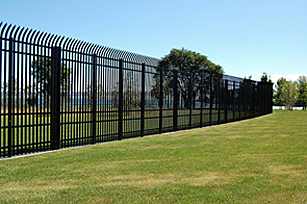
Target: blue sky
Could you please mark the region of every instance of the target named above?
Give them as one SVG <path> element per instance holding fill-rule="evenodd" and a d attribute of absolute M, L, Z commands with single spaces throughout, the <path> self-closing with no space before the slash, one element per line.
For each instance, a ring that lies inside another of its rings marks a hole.
<path fill-rule="evenodd" d="M 227 74 L 242 77 L 251 75 L 257 81 L 263 72 L 267 72 L 274 81 L 283 76 L 293 80 L 299 76 L 307 73 L 307 0 L 200 0 L 178 1 L 157 0 L 153 1 L 129 0 L 114 0 L 110 1 L 98 0 L 70 0 L 55 0 L 51 1 L 41 0 L 0 0 L 0 20 L 6 22 L 83 40 L 154 57 L 160 58 L 167 54 L 173 48 L 184 48 L 198 52 L 207 56 L 213 62 L 222 65 Z"/>

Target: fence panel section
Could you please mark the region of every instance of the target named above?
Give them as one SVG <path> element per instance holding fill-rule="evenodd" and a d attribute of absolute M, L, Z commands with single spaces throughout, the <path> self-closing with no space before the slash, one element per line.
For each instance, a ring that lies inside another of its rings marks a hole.
<path fill-rule="evenodd" d="M 142 64 L 128 61 L 124 61 L 123 72 L 123 129 L 123 138 L 137 137 L 141 135 L 141 98 L 142 68 Z"/>
<path fill-rule="evenodd" d="M 192 85 L 190 90 L 192 91 L 190 95 L 191 97 L 191 120 L 191 124 L 190 128 L 201 127 L 202 122 L 201 119 L 203 107 L 202 108 L 203 96 L 202 92 L 203 82 L 202 77 L 203 75 L 199 73 L 195 73 L 191 75 L 192 79 L 191 83 Z"/>
<path fill-rule="evenodd" d="M 156 134 L 160 132 L 160 125 L 162 129 L 162 121 L 160 121 L 160 117 L 161 117 L 162 120 L 162 115 L 160 116 L 160 93 L 162 94 L 162 92 L 160 92 L 160 78 L 161 73 L 156 67 L 148 65 L 146 65 L 145 68 L 145 87 L 144 92 L 145 96 L 144 111 L 144 134 L 147 135 L 152 134 Z"/>
<path fill-rule="evenodd" d="M 93 70 L 92 72 L 93 60 L 93 56 L 85 53 L 82 53 L 78 50 L 63 50 L 62 54 L 61 69 L 61 73 L 59 81 L 60 85 L 60 104 L 61 110 L 60 121 L 60 135 L 61 147 L 76 146 L 81 145 L 90 144 L 92 139 L 91 128 L 92 120 L 92 113 L 91 109 L 93 101 L 92 97 Z"/>
<path fill-rule="evenodd" d="M 162 132 L 168 132 L 173 130 L 176 128 L 177 114 L 177 105 L 175 97 L 175 90 L 177 90 L 177 81 L 175 77 L 175 73 L 167 70 L 159 70 L 160 73 L 162 73 L 162 80 L 163 78 L 162 82 L 160 77 L 160 85 L 162 88 L 162 105 L 161 103 L 162 108 L 160 107 L 162 109 L 161 114 L 162 112 Z M 160 98 L 161 96 L 161 87 L 160 89 Z M 176 102 L 176 107 L 174 105 Z"/>
<path fill-rule="evenodd" d="M 103 142 L 117 140 L 119 133 L 118 129 L 119 123 L 118 124 L 119 118 L 119 60 L 98 56 L 97 69 L 97 82 L 96 86 L 97 94 L 97 106 L 96 119 L 97 123 L 96 134 L 96 142 Z"/>
<path fill-rule="evenodd" d="M 91 144 L 159 133 L 226 123 L 267 114 L 272 112 L 272 84 L 265 83 L 207 72 L 178 70 L 178 68 L 168 69 L 159 66 L 159 60 L 148 57 L 67 38 L 5 24 L 0 23 L 0 129 L 1 133 L 0 142 L 0 157 L 9 157 L 15 155 L 61 148 Z"/>
<path fill-rule="evenodd" d="M 0 140 L 0 157 L 3 157 L 33 152 L 42 151 L 50 149 L 50 91 L 51 83 L 50 79 L 51 59 L 51 46 L 43 39 L 47 38 L 46 34 L 38 32 L 31 33 L 26 29 L 17 28 L 9 26 L 2 27 L 0 42 L 0 97 L 0 105 L 1 109 L 0 118 L 1 121 L 0 126 L 1 135 Z"/>

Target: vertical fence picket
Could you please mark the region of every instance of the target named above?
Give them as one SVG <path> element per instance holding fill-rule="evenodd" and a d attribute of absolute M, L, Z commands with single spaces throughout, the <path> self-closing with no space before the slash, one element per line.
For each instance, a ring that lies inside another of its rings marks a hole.
<path fill-rule="evenodd" d="M 188 97 L 189 113 L 189 128 L 192 128 L 192 105 L 193 101 L 192 100 L 193 96 L 192 98 L 193 82 L 193 76 L 194 76 L 192 72 L 190 73 L 189 88 L 188 93 L 189 97 L 188 95 L 189 99 Z"/>
<path fill-rule="evenodd" d="M 119 61 L 119 94 L 118 114 L 118 140 L 121 140 L 123 137 L 123 61 L 121 58 Z"/>
<path fill-rule="evenodd" d="M 233 88 L 232 103 L 232 107 L 233 111 L 232 109 L 233 113 L 233 123 L 235 120 L 235 109 L 236 111 L 235 106 L 235 95 L 236 89 L 235 85 L 236 87 L 236 83 L 237 82 L 233 81 Z"/>
<path fill-rule="evenodd" d="M 2 83 L 3 67 L 2 62 L 4 61 L 3 58 L 4 55 L 3 54 L 2 39 L 0 39 L 0 112 L 0 121 L 5 120 L 5 115 L 4 117 L 5 111 L 5 109 L 3 107 L 3 101 L 4 99 L 3 94 L 4 96 L 3 91 L 5 91 L 6 90 L 2 90 L 3 87 Z M 5 156 L 5 148 L 4 137 L 7 135 L 3 134 L 2 133 L 2 127 L 4 124 L 3 125 L 1 121 L 0 124 L 0 134 L 1 132 L 0 141 L 0 157 Z M 3 126 L 3 131 L 5 134 L 6 128 L 5 130 Z M 1 23 L 0 23 L 1 26 L 3 24 Z M 1 38 L 3 36 L 1 35 L 0 35 Z"/>
<path fill-rule="evenodd" d="M 243 119 L 242 118 L 242 82 L 239 82 L 239 88 L 240 86 L 239 91 L 239 120 Z"/>
<path fill-rule="evenodd" d="M 253 87 L 254 83 L 252 82 L 251 81 L 250 88 L 250 95 L 251 93 L 250 101 L 251 99 L 250 104 L 251 104 L 250 109 L 250 117 L 254 117 L 254 105 L 255 103 L 254 98 L 255 100 L 254 91 L 254 85 Z"/>
<path fill-rule="evenodd" d="M 96 142 L 96 125 L 97 101 L 97 56 L 95 53 L 92 57 L 92 85 L 91 89 L 92 93 L 91 92 L 92 100 L 92 108 L 91 119 L 92 123 L 91 124 L 91 128 L 92 144 L 95 144 Z"/>
<path fill-rule="evenodd" d="M 178 70 L 174 70 L 173 87 L 174 96 L 173 103 L 173 130 L 176 131 L 177 131 L 178 112 L 178 81 L 177 76 L 178 78 L 177 71 Z"/>
<path fill-rule="evenodd" d="M 225 80 L 224 96 L 224 117 L 225 123 L 227 123 L 228 111 L 228 80 Z"/>
<path fill-rule="evenodd" d="M 222 123 L 221 122 L 221 116 L 220 118 L 221 114 L 221 80 L 219 76 L 218 79 L 217 89 L 218 93 L 218 124 Z"/>
<path fill-rule="evenodd" d="M 210 80 L 209 84 L 210 86 L 209 90 L 210 90 L 209 94 L 210 98 L 210 102 L 209 115 L 209 124 L 211 127 L 212 123 L 212 117 L 213 101 L 213 89 L 212 91 L 213 85 L 212 80 L 213 78 L 211 73 L 209 79 Z"/>
<path fill-rule="evenodd" d="M 200 103 L 201 101 L 200 108 L 200 127 L 203 127 L 203 106 L 204 100 L 203 102 L 204 94 L 204 73 L 201 73 L 201 79 L 200 94 Z"/>
<path fill-rule="evenodd" d="M 265 100 L 264 96 L 263 92 L 264 94 L 263 90 L 264 92 L 263 85 L 262 83 L 259 83 L 260 89 L 261 101 L 262 101 L 260 109 L 261 114 L 264 114 L 264 100 Z"/>
<path fill-rule="evenodd" d="M 52 49 L 51 66 L 51 117 L 51 149 L 55 150 L 60 148 L 60 91 L 61 61 L 61 48 L 59 47 L 55 47 Z"/>
<path fill-rule="evenodd" d="M 274 89 L 273 91 L 273 86 L 271 83 L 269 96 L 270 100 L 269 98 L 270 102 L 270 106 L 269 104 L 270 112 L 268 113 L 273 113 L 273 104 L 274 106 L 273 101 L 273 97 Z"/>
<path fill-rule="evenodd" d="M 159 84 L 160 82 L 159 98 L 159 134 L 163 133 L 162 132 L 163 122 L 163 99 L 164 94 L 167 95 L 165 94 L 167 93 L 163 93 L 163 70 L 164 69 L 160 68 L 160 77 Z"/>
<path fill-rule="evenodd" d="M 14 40 L 11 38 L 9 41 L 9 76 L 8 81 L 9 79 L 8 86 L 8 157 L 11 157 L 12 155 L 12 149 L 14 137 L 13 131 L 14 121 L 14 116 L 11 115 L 14 114 L 14 93 L 13 95 L 14 89 L 14 46 Z"/>
<path fill-rule="evenodd" d="M 144 135 L 144 131 L 145 117 L 145 63 L 143 63 L 142 66 L 141 83 L 141 137 L 145 136 Z"/>
<path fill-rule="evenodd" d="M 252 117 L 255 117 L 256 115 L 256 95 L 255 88 L 255 84 L 253 81 L 252 86 L 252 101 L 253 99 L 252 106 Z"/>

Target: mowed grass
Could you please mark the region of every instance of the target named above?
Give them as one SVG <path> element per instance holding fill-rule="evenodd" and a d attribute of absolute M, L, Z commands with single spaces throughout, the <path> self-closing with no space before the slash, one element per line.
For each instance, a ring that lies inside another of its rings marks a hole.
<path fill-rule="evenodd" d="M 277 111 L 273 114 L 249 120 L 222 125 L 167 134 L 88 146 L 74 149 L 70 149 L 25 157 L 0 160 L 0 203 L 307 203 L 307 112 L 299 111 Z"/>
<path fill-rule="evenodd" d="M 13 138 L 12 145 L 18 153 L 21 149 L 22 144 L 27 147 L 31 147 L 35 149 L 36 143 L 40 143 L 37 148 L 49 148 L 51 129 L 51 116 L 47 114 L 40 115 L 39 112 L 35 114 L 15 116 L 13 120 L 14 128 L 12 128 L 12 133 L 15 137 Z M 85 138 L 91 136 L 91 131 L 92 117 L 90 113 L 75 113 L 71 114 L 61 114 L 60 119 L 61 123 L 61 144 L 64 146 L 70 146 L 78 140 L 85 144 L 91 144 L 91 140 Z M 117 113 L 113 111 L 114 112 L 101 113 L 103 112 L 97 113 L 96 132 L 96 141 L 100 142 L 113 140 L 117 140 L 118 136 L 118 118 Z M 141 114 L 140 110 L 133 112 L 124 112 L 123 123 L 123 138 L 135 137 L 140 135 L 141 127 Z M 146 110 L 145 113 L 145 122 L 144 126 L 146 135 L 159 132 L 159 111 Z M 0 146 L 3 147 L 5 146 L 6 150 L 2 149 L 3 153 L 1 154 L 7 154 L 7 149 L 9 145 L 8 122 L 8 116 L 2 117 L 0 115 Z M 178 112 L 178 130 L 189 128 L 189 109 L 180 109 Z M 173 110 L 164 110 L 163 113 L 163 123 L 162 121 L 163 132 L 169 131 L 173 129 Z M 192 127 L 200 127 L 200 110 L 192 110 Z M 203 119 L 203 126 L 208 126 L 210 118 L 209 116 L 210 110 L 204 110 L 202 115 Z M 218 119 L 218 110 L 212 110 L 212 124 L 217 123 Z M 220 111 L 220 120 L 224 123 L 224 111 Z M 229 116 L 229 120 L 232 120 L 232 114 L 230 111 Z M 236 112 L 236 118 L 239 118 L 239 112 Z M 245 115 L 242 111 L 242 117 Z M 76 140 L 72 142 L 71 140 Z"/>

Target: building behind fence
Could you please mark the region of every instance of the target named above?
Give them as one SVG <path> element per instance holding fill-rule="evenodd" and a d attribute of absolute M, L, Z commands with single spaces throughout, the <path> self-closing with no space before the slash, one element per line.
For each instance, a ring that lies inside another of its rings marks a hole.
<path fill-rule="evenodd" d="M 0 93 L 1 119 L 0 157 L 7 157 L 22 154 L 109 141 L 179 130 L 213 125 L 236 121 L 272 113 L 272 84 L 253 81 L 230 76 L 204 72 L 198 73 L 180 73 L 176 70 L 166 70 L 158 67 L 159 59 L 135 54 L 60 36 L 7 24 L 0 23 L 0 67 Z"/>

